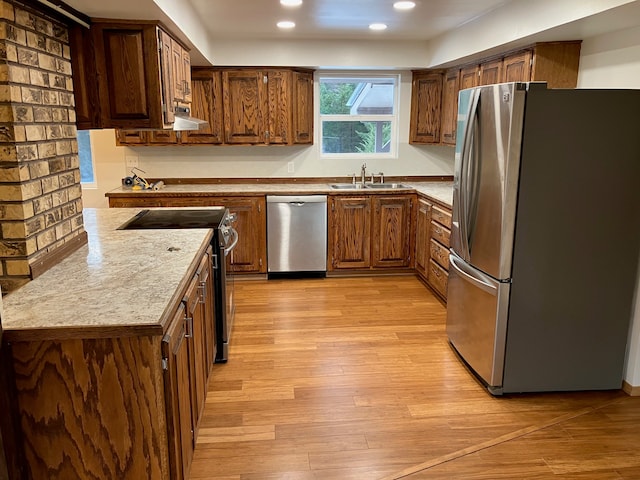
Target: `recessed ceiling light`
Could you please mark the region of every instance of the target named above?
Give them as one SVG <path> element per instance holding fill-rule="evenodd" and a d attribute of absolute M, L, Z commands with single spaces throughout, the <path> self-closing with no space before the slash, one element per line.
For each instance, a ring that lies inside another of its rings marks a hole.
<path fill-rule="evenodd" d="M 415 2 L 411 1 L 398 1 L 393 4 L 393 5 L 395 9 L 400 10 L 409 10 L 415 7 L 416 6 Z"/>
<path fill-rule="evenodd" d="M 283 29 L 291 29 L 295 27 L 295 23 L 291 21 L 281 21 L 277 23 L 277 27 Z"/>
<path fill-rule="evenodd" d="M 280 0 L 281 5 L 285 6 L 290 7 L 300 6 L 303 2 L 302 0 Z"/>
<path fill-rule="evenodd" d="M 387 27 L 387 25 L 383 23 L 373 23 L 369 25 L 369 29 L 378 31 L 385 30 Z"/>

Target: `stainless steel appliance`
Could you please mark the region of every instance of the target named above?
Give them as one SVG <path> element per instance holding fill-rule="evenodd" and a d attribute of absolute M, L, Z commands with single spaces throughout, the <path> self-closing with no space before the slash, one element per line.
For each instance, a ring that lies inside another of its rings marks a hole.
<path fill-rule="evenodd" d="M 233 225 L 235 218 L 227 208 L 221 206 L 196 209 L 184 208 L 172 209 L 166 208 L 141 211 L 118 229 L 170 229 L 193 228 L 212 228 L 214 232 L 211 242 L 213 253 L 213 266 L 215 317 L 211 320 L 215 323 L 216 343 L 216 363 L 226 362 L 228 358 L 228 351 L 234 314 L 233 285 L 233 278 L 227 273 L 225 260 L 227 256 L 231 255 L 238 241 L 238 234 Z"/>
<path fill-rule="evenodd" d="M 267 200 L 267 254 L 268 276 L 272 278 L 278 276 L 326 276 L 327 248 L 327 195 L 283 196 L 268 195 Z"/>
<path fill-rule="evenodd" d="M 510 83 L 460 91 L 455 166 L 453 211 L 446 329 L 451 344 L 492 393 L 608 389 L 621 388 L 626 345 L 637 273 L 640 239 L 640 90 L 550 90 L 543 84 Z"/>

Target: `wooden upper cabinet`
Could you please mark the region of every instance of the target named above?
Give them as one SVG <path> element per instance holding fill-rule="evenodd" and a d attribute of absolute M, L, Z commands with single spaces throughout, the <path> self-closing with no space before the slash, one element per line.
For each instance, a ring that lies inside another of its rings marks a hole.
<path fill-rule="evenodd" d="M 311 72 L 288 68 L 277 69 L 273 68 L 261 69 L 226 69 L 222 70 L 222 86 L 225 133 L 224 142 L 230 144 L 307 144 L 313 142 L 313 78 Z"/>
<path fill-rule="evenodd" d="M 201 126 L 199 130 L 181 132 L 181 143 L 186 144 L 218 144 L 223 143 L 224 138 L 222 94 L 222 76 L 221 72 L 210 68 L 193 68 L 191 76 L 191 83 L 193 92 L 193 96 L 191 104 L 191 116 L 207 121 L 208 125 Z"/>
<path fill-rule="evenodd" d="M 266 78 L 261 70 L 226 70 L 222 72 L 223 88 L 223 102 L 225 133 L 225 143 L 232 144 L 250 144 L 265 143 L 265 134 L 263 116 L 266 112 L 267 98 L 265 90 Z"/>
<path fill-rule="evenodd" d="M 459 90 L 485 85 L 509 82 L 522 82 L 535 81 L 546 82 L 549 88 L 575 88 L 577 84 L 581 41 L 575 41 L 538 43 L 523 49 L 484 59 L 475 64 L 452 68 L 445 73 L 442 88 L 442 113 L 438 116 L 424 106 L 424 100 L 429 94 L 429 88 L 435 88 L 426 82 L 430 75 L 443 75 L 440 70 L 432 70 L 414 71 L 411 110 L 410 143 L 455 145 L 457 117 L 457 99 Z M 432 133 L 440 131 L 440 138 L 434 138 Z"/>
<path fill-rule="evenodd" d="M 575 88 L 577 84 L 581 44 L 580 40 L 572 42 L 551 42 L 536 44 L 533 48 L 533 58 L 531 70 L 531 81 L 546 81 L 549 88 Z"/>
<path fill-rule="evenodd" d="M 422 143 L 427 144 L 440 142 L 441 109 L 443 77 L 441 73 L 413 71 L 410 129 L 409 143 Z"/>
<path fill-rule="evenodd" d="M 441 143 L 448 144 L 455 144 L 457 127 L 457 110 L 460 74 L 460 70 L 456 68 L 447 71 L 444 77 L 442 102 L 441 129 Z"/>
<path fill-rule="evenodd" d="M 292 113 L 291 72 L 281 70 L 265 71 L 267 90 L 267 114 L 265 120 L 265 143 L 274 144 L 286 144 L 290 143 L 290 130 L 292 122 Z"/>
<path fill-rule="evenodd" d="M 295 71 L 292 73 L 293 95 L 292 107 L 293 123 L 293 144 L 313 144 L 313 121 L 314 117 L 313 104 L 313 74 L 310 72 L 303 72 Z"/>
<path fill-rule="evenodd" d="M 532 54 L 531 50 L 526 50 L 505 57 L 503 61 L 503 82 L 527 82 L 531 80 L 531 74 Z"/>
<path fill-rule="evenodd" d="M 480 70 L 478 65 L 473 65 L 465 67 L 460 70 L 460 90 L 474 87 L 479 85 L 479 74 Z"/>
<path fill-rule="evenodd" d="M 503 82 L 503 62 L 501 58 L 498 59 L 482 63 L 479 70 L 479 85 L 487 85 L 501 83 Z"/>
<path fill-rule="evenodd" d="M 190 98 L 176 94 L 175 81 L 179 77 L 189 82 L 190 70 L 184 70 L 185 48 L 156 21 L 100 20 L 92 23 L 90 32 L 72 33 L 71 38 L 72 59 L 80 55 L 74 62 L 74 83 L 83 85 L 76 96 L 77 108 L 80 114 L 77 128 L 161 129 L 170 127 L 174 119 L 173 114 L 175 102 L 189 104 Z M 181 57 L 179 67 L 174 64 L 174 47 L 179 47 Z"/>

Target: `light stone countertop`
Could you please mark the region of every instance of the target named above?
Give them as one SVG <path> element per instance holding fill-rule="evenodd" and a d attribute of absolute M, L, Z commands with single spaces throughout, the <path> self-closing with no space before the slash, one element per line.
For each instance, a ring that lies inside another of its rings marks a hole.
<path fill-rule="evenodd" d="M 377 189 L 365 189 L 341 190 L 331 189 L 330 184 L 320 183 L 292 183 L 272 184 L 266 183 L 244 184 L 168 184 L 158 191 L 146 190 L 133 190 L 119 187 L 107 193 L 107 196 L 141 194 L 147 197 L 155 195 L 178 194 L 224 194 L 228 195 L 259 194 L 326 194 L 330 193 L 337 194 L 349 194 L 354 192 L 372 194 L 372 193 L 407 192 L 407 190 Z M 453 195 L 453 182 L 433 182 L 400 182 L 411 187 L 415 191 L 451 207 Z"/>
<path fill-rule="evenodd" d="M 83 209 L 84 223 L 89 242 L 35 279 L 3 298 L 2 324 L 7 338 L 25 338 L 36 329 L 38 337 L 51 338 L 54 330 L 63 328 L 77 329 L 101 327 L 114 328 L 126 326 L 162 328 L 161 322 L 179 288 L 188 279 L 186 275 L 199 259 L 198 254 L 206 249 L 212 234 L 211 229 L 120 230 L 116 229 L 142 209 L 137 208 L 127 209 Z M 170 246 L 180 250 L 169 251 Z"/>

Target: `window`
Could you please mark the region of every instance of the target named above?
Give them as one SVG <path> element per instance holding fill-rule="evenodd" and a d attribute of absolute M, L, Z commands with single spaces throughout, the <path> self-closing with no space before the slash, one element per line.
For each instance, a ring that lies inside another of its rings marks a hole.
<path fill-rule="evenodd" d="M 322 141 L 321 152 L 322 157 L 395 157 L 397 146 L 397 93 L 398 75 L 355 75 L 321 74 L 319 79 L 320 91 L 320 132 Z"/>
<path fill-rule="evenodd" d="M 90 130 L 78 130 L 77 133 L 78 151 L 80 167 L 81 180 L 81 184 L 88 187 L 95 186 L 94 169 L 91 147 L 90 136 Z"/>

